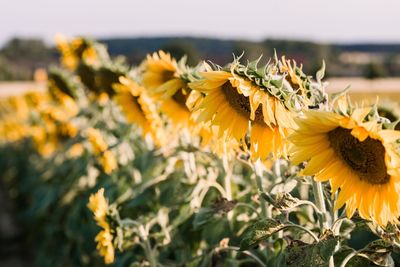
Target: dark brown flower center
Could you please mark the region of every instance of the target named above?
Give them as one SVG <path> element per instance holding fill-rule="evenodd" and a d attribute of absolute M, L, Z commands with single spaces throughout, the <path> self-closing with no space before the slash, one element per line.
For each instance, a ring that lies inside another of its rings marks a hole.
<path fill-rule="evenodd" d="M 174 71 L 170 71 L 166 70 L 162 72 L 161 75 L 162 79 L 161 77 L 163 83 L 168 81 L 172 79 L 173 78 L 174 78 L 175 71 L 174 73 Z"/>
<path fill-rule="evenodd" d="M 288 74 L 287 74 L 285 78 L 285 79 L 291 86 L 294 90 L 296 90 L 300 88 L 300 87 L 299 85 L 294 83 L 291 76 Z"/>
<path fill-rule="evenodd" d="M 247 97 L 237 92 L 237 89 L 233 87 L 232 86 L 230 82 L 226 82 L 222 87 L 222 91 L 224 95 L 230 106 L 234 109 L 240 114 L 247 118 L 248 119 L 250 119 L 251 110 L 249 97 Z M 260 105 L 255 112 L 255 119 L 254 121 L 258 123 L 264 123 L 264 120 L 262 110 L 262 106 Z"/>
<path fill-rule="evenodd" d="M 172 96 L 172 99 L 182 107 L 188 109 L 186 105 L 186 102 L 189 94 L 187 93 L 186 92 L 187 89 L 180 89 Z M 185 92 L 183 91 L 185 90 Z"/>
<path fill-rule="evenodd" d="M 371 184 L 384 184 L 389 181 L 390 177 L 387 173 L 387 169 L 385 163 L 385 149 L 381 142 L 369 137 L 365 140 L 361 142 L 351 134 L 351 130 L 339 127 L 327 133 L 331 146 L 341 160 L 357 174 L 360 179 Z"/>
<path fill-rule="evenodd" d="M 397 115 L 396 115 L 391 111 L 384 108 L 378 108 L 378 111 L 379 115 L 388 119 L 389 119 L 389 121 L 393 123 L 399 119 Z M 395 130 L 400 130 L 400 122 L 398 122 L 395 126 Z"/>

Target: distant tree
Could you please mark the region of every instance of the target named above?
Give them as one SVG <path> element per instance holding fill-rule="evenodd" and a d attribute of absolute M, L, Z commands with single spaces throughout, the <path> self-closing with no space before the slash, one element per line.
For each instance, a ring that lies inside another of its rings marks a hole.
<path fill-rule="evenodd" d="M 380 78 L 387 76 L 387 72 L 384 66 L 381 64 L 373 62 L 372 62 L 364 66 L 364 77 L 369 79 L 373 79 Z"/>
<path fill-rule="evenodd" d="M 38 61 L 40 62 L 47 61 L 52 58 L 51 50 L 47 47 L 43 41 L 39 39 L 26 39 L 14 38 L 7 42 L 0 52 L 6 58 L 10 60 L 21 62 L 26 61 Z"/>
<path fill-rule="evenodd" d="M 57 56 L 54 48 L 49 48 L 41 39 L 29 39 L 13 38 L 4 45 L 0 52 L 0 80 L 25 80 L 32 79 L 34 71 L 39 68 L 45 68 L 52 63 L 57 62 Z"/>
<path fill-rule="evenodd" d="M 175 58 L 179 60 L 180 59 L 184 56 L 186 55 L 187 57 L 187 63 L 192 66 L 196 65 L 200 62 L 201 58 L 198 50 L 193 46 L 191 42 L 188 42 L 180 40 L 181 41 L 173 41 L 166 44 L 160 47 L 160 49 L 166 52 L 168 52 Z"/>
<path fill-rule="evenodd" d="M 244 64 L 248 61 L 253 61 L 257 59 L 262 55 L 264 55 L 263 56 L 262 60 L 261 58 L 260 67 L 263 62 L 265 65 L 269 58 L 273 56 L 273 50 L 269 51 L 262 44 L 258 43 L 243 41 L 239 41 L 234 43 L 233 49 L 233 53 L 237 56 L 241 55 L 243 53 L 241 60 Z"/>
<path fill-rule="evenodd" d="M 22 80 L 31 80 L 32 78 L 32 71 L 28 68 L 15 64 L 0 55 L 0 81 Z"/>

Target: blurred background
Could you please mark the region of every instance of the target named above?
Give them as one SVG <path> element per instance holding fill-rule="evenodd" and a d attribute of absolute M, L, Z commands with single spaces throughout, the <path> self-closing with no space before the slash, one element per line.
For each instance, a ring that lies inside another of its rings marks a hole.
<path fill-rule="evenodd" d="M 337 1 L 331 2 L 314 0 L 294 1 L 246 1 L 246 3 L 221 0 L 185 1 L 181 0 L 161 1 L 151 0 L 143 1 L 119 0 L 113 1 L 77 0 L 61 1 L 41 0 L 30 2 L 18 0 L 8 2 L 6 7 L 0 10 L 0 81 L 32 81 L 35 71 L 58 63 L 58 55 L 54 46 L 54 35 L 59 32 L 69 37 L 80 36 L 91 37 L 107 45 L 110 53 L 115 56 L 124 55 L 130 64 L 139 64 L 147 53 L 162 49 L 168 51 L 178 58 L 186 53 L 190 65 L 196 64 L 201 60 L 210 60 L 223 65 L 232 59 L 232 54 L 240 54 L 244 51 L 244 59 L 254 59 L 263 54 L 266 59 L 272 56 L 275 48 L 279 56 L 283 54 L 303 64 L 306 73 L 313 74 L 321 65 L 323 59 L 327 65 L 327 77 L 331 80 L 329 90 L 340 90 L 351 84 L 354 92 L 363 93 L 368 92 L 372 94 L 396 91 L 400 86 L 400 80 L 394 78 L 400 76 L 400 33 L 395 29 L 400 23 L 400 18 L 397 13 L 400 8 L 400 2 L 393 0 L 376 1 L 370 0 Z M 14 83 L 15 92 L 18 92 L 18 84 Z"/>
<path fill-rule="evenodd" d="M 312 75 L 321 67 L 322 61 L 326 62 L 326 76 L 330 84 L 327 89 L 332 92 L 342 90 L 350 86 L 353 97 L 374 99 L 378 94 L 382 99 L 400 100 L 400 18 L 400 2 L 395 0 L 338 0 L 334 1 L 304 0 L 300 1 L 286 0 L 273 1 L 261 0 L 236 1 L 226 0 L 209 0 L 195 1 L 173 0 L 166 1 L 148 0 L 144 1 L 124 0 L 40 0 L 32 1 L 15 0 L 5 2 L 0 10 L 0 97 L 15 94 L 38 87 L 33 79 L 52 65 L 57 65 L 59 55 L 55 48 L 54 37 L 58 32 L 70 38 L 78 36 L 90 37 L 106 44 L 111 55 L 116 56 L 123 55 L 130 64 L 139 64 L 147 54 L 161 49 L 169 52 L 177 58 L 187 55 L 189 64 L 194 65 L 203 60 L 209 60 L 222 65 L 232 61 L 232 54 L 244 54 L 244 59 L 256 59 L 262 54 L 266 60 L 274 54 L 274 48 L 281 55 L 291 58 L 304 65 L 305 73 Z M 10 257 L 11 253 L 29 255 L 18 242 L 19 230 L 13 222 L 12 209 L 0 189 L 0 260 L 0 266 L 25 266 L 26 262 Z"/>

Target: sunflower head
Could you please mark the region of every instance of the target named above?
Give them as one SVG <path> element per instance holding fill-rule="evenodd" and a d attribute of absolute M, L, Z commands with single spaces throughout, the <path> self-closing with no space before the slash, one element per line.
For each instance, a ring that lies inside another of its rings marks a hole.
<path fill-rule="evenodd" d="M 109 228 L 104 228 L 103 230 L 99 232 L 95 238 L 96 243 L 97 241 L 97 245 L 96 247 L 99 252 L 100 255 L 104 257 L 104 260 L 105 264 L 110 264 L 114 262 L 115 254 L 115 249 L 113 243 L 113 236 L 111 233 Z"/>
<path fill-rule="evenodd" d="M 136 124 L 141 127 L 145 136 L 149 134 L 152 138 L 156 145 L 161 146 L 164 142 L 163 123 L 159 115 L 156 107 L 144 88 L 140 86 L 132 79 L 122 76 L 119 79 L 119 83 L 115 83 L 113 87 L 116 92 L 114 99 L 120 107 L 126 118 L 127 122 Z"/>
<path fill-rule="evenodd" d="M 111 232 L 109 224 L 106 217 L 109 209 L 108 201 L 104 198 L 104 188 L 100 188 L 97 193 L 93 194 L 89 197 L 88 208 L 93 212 L 95 220 L 99 226 L 103 228 L 98 234 L 95 238 L 95 240 L 97 243 L 97 249 L 104 258 L 105 264 L 111 264 L 114 260 L 115 250 L 113 244 L 113 236 Z"/>
<path fill-rule="evenodd" d="M 174 58 L 172 58 L 170 54 L 163 51 L 159 51 L 158 53 L 153 53 L 152 55 L 148 55 L 146 60 L 144 64 L 144 68 L 143 79 L 142 81 L 144 86 L 148 89 L 152 91 L 156 89 L 165 83 L 175 78 L 178 78 L 179 76 L 178 64 Z"/>
<path fill-rule="evenodd" d="M 382 226 L 390 222 L 396 223 L 400 213 L 399 198 L 396 192 L 399 185 L 399 177 L 400 157 L 394 148 L 397 140 L 400 139 L 400 132 L 384 129 L 382 123 L 374 115 L 374 107 L 354 108 L 349 114 L 344 115 L 334 111 L 318 111 L 314 110 L 306 111 L 304 117 L 297 120 L 298 128 L 289 138 L 294 145 L 291 154 L 291 161 L 296 164 L 306 161 L 308 162 L 301 174 L 306 175 L 313 175 L 318 181 L 330 181 L 332 193 L 341 190 L 334 206 L 338 209 L 346 203 L 346 213 L 350 218 L 357 209 L 362 218 L 373 221 Z"/>
<path fill-rule="evenodd" d="M 144 63 L 144 70 L 142 82 L 144 87 L 148 90 L 149 95 L 157 101 L 160 105 L 161 111 L 169 117 L 174 124 L 186 126 L 191 123 L 190 120 L 191 111 L 198 103 L 201 98 L 201 94 L 195 93 L 189 88 L 188 83 L 196 78 L 196 71 L 186 66 L 184 58 L 177 62 L 170 54 L 160 51 L 148 56 L 146 61 Z"/>
<path fill-rule="evenodd" d="M 70 41 L 68 41 L 66 37 L 60 34 L 56 34 L 55 39 L 56 45 L 61 54 L 61 62 L 64 66 L 70 70 L 75 70 L 79 63 L 82 61 L 86 62 L 90 64 L 99 64 L 106 54 L 103 52 L 104 48 L 102 45 L 96 43 L 91 40 L 84 38 L 76 38 Z"/>
<path fill-rule="evenodd" d="M 275 156 L 285 155 L 286 147 L 285 140 L 289 130 L 295 127 L 294 118 L 297 112 L 311 105 L 318 105 L 325 99 L 316 97 L 315 90 L 319 95 L 323 95 L 323 84 L 312 82 L 311 78 L 298 71 L 294 71 L 290 64 L 285 62 L 286 69 L 279 66 L 283 64 L 279 59 L 264 66 L 258 66 L 261 58 L 245 65 L 240 63 L 240 58 L 234 58 L 233 62 L 225 67 L 205 64 L 206 72 L 201 72 L 202 78 L 188 84 L 192 89 L 203 93 L 205 97 L 197 107 L 194 115 L 197 120 L 219 127 L 219 137 L 233 138 L 240 142 L 245 143 L 247 134 L 250 133 L 249 146 L 253 158 L 266 158 L 271 151 Z M 297 87 L 293 87 L 294 82 L 290 83 L 286 80 L 289 71 L 296 80 Z"/>
<path fill-rule="evenodd" d="M 49 79 L 49 83 L 51 84 L 50 88 L 56 88 L 60 90 L 60 91 L 74 99 L 78 99 L 77 90 L 77 85 L 72 82 L 73 80 L 66 72 L 56 68 L 52 68 L 51 70 L 50 68 Z M 49 93 L 52 93 L 51 89 Z"/>
<path fill-rule="evenodd" d="M 88 208 L 93 212 L 96 222 L 101 222 L 106 220 L 106 216 L 109 208 L 108 201 L 105 199 L 104 194 L 104 188 L 100 188 L 95 194 L 93 194 L 89 197 Z"/>
<path fill-rule="evenodd" d="M 400 130 L 400 105 L 396 102 L 388 100 L 386 100 L 378 104 L 377 109 L 378 114 L 382 117 L 386 118 L 388 120 L 388 124 L 387 127 L 392 129 L 399 130 Z"/>

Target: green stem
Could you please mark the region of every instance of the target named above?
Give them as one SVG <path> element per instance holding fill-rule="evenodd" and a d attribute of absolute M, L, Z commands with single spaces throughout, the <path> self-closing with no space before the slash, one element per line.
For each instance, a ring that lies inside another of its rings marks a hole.
<path fill-rule="evenodd" d="M 259 159 L 254 163 L 254 167 L 256 176 L 256 181 L 259 193 L 259 197 L 261 205 L 262 214 L 264 218 L 268 218 L 272 217 L 268 213 L 266 202 L 264 198 L 261 195 L 264 191 L 262 179 L 262 163 Z"/>
<path fill-rule="evenodd" d="M 238 247 L 233 246 L 229 246 L 227 247 L 218 248 L 217 247 L 218 251 L 225 250 L 230 250 L 237 251 L 241 253 L 245 254 L 254 259 L 260 266 L 265 267 L 267 266 L 254 254 L 249 251 L 240 251 L 240 248 Z"/>
<path fill-rule="evenodd" d="M 223 162 L 223 167 L 225 172 L 224 181 L 224 186 L 226 194 L 226 197 L 228 200 L 232 200 L 231 178 L 232 174 L 232 170 L 229 165 L 229 161 L 227 152 L 226 143 L 224 143 L 224 154 L 222 158 Z"/>
<path fill-rule="evenodd" d="M 316 205 L 321 212 L 321 215 L 319 216 L 319 220 L 321 231 L 329 228 L 329 224 L 328 223 L 326 214 L 327 212 L 325 204 L 324 196 L 323 191 L 322 184 L 323 183 L 315 181 L 312 177 L 312 184 Z"/>
<path fill-rule="evenodd" d="M 289 228 L 289 227 L 301 229 L 302 230 L 309 234 L 316 242 L 319 242 L 319 239 L 313 232 L 306 228 L 302 226 L 295 224 L 286 224 L 284 228 Z"/>
<path fill-rule="evenodd" d="M 146 257 L 149 261 L 151 267 L 157 267 L 157 262 L 154 256 L 153 251 L 151 247 L 150 243 L 148 239 L 146 239 L 145 241 L 144 239 L 145 245 L 145 249 Z"/>
<path fill-rule="evenodd" d="M 320 217 L 319 215 L 319 220 L 321 231 L 322 233 L 324 229 L 329 229 L 330 225 L 327 219 L 327 213 L 324 196 L 323 191 L 322 183 L 314 180 L 314 178 L 310 178 L 312 179 L 312 184 L 315 200 L 317 206 L 321 212 Z M 329 259 L 329 267 L 334 267 L 334 260 L 332 255 Z"/>
<path fill-rule="evenodd" d="M 348 255 L 347 256 L 342 262 L 340 266 L 341 267 L 345 267 L 348 262 L 355 256 L 360 252 L 358 251 L 354 251 Z"/>

